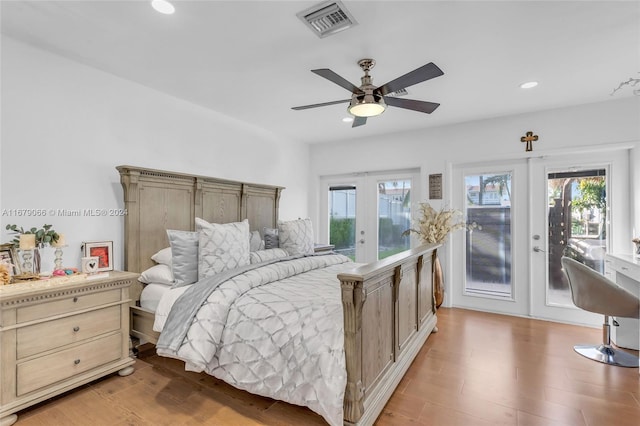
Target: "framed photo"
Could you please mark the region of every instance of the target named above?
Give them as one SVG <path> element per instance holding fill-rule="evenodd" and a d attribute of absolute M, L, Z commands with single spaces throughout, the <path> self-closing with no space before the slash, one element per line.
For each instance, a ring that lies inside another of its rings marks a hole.
<path fill-rule="evenodd" d="M 12 277 L 21 274 L 21 269 L 19 263 L 19 259 L 16 250 L 11 242 L 6 244 L 0 244 L 0 260 L 7 260 L 14 266 L 10 269 L 10 273 Z"/>
<path fill-rule="evenodd" d="M 102 242 L 87 242 L 83 243 L 84 253 L 84 257 L 98 257 L 98 267 L 94 272 L 113 271 L 113 241 L 104 241 Z"/>

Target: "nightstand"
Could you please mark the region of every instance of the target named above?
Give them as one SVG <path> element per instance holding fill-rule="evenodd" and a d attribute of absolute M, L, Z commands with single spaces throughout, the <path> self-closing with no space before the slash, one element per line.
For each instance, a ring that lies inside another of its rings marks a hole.
<path fill-rule="evenodd" d="M 15 412 L 114 372 L 124 376 L 132 373 L 134 361 L 129 355 L 129 287 L 139 275 L 134 273 L 112 271 L 105 277 L 72 276 L 0 286 L 0 426 L 12 425 L 17 419 Z"/>
<path fill-rule="evenodd" d="M 331 251 L 333 250 L 335 246 L 331 244 L 315 244 L 314 247 L 314 252 L 318 253 L 320 252 Z"/>

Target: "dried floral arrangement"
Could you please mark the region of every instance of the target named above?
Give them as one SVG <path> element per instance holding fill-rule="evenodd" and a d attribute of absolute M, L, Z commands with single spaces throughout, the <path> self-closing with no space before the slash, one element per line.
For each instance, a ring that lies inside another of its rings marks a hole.
<path fill-rule="evenodd" d="M 419 206 L 420 215 L 418 219 L 414 221 L 413 228 L 409 229 L 402 234 L 405 235 L 412 233 L 418 234 L 421 240 L 425 243 L 443 243 L 446 239 L 449 233 L 459 229 L 466 229 L 467 226 L 463 219 L 463 215 L 461 211 L 453 209 L 444 209 L 436 210 L 428 203 L 420 203 Z"/>

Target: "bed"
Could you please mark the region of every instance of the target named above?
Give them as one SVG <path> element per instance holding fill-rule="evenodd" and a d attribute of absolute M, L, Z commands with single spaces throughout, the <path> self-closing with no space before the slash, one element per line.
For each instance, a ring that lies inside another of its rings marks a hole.
<path fill-rule="evenodd" d="M 319 413 L 331 424 L 368 425 L 374 422 L 431 332 L 437 331 L 433 287 L 432 257 L 438 245 L 424 245 L 371 264 L 361 265 L 348 263 L 335 254 L 323 253 L 302 256 L 257 266 L 216 285 L 223 287 L 237 279 L 244 280 L 247 275 L 260 275 L 261 268 L 271 268 L 266 275 L 281 273 L 274 270 L 298 268 L 282 266 L 288 263 L 322 265 L 319 271 L 310 270 L 310 279 L 331 287 L 317 292 L 316 297 L 339 305 L 331 315 L 339 315 L 341 323 L 325 329 L 323 333 L 338 330 L 338 352 L 343 355 L 341 369 L 336 374 L 345 378 L 337 384 L 345 390 L 341 394 L 341 420 L 315 407 L 309 407 Z M 278 206 L 283 187 L 231 181 L 209 177 L 129 166 L 119 166 L 126 210 L 125 223 L 125 270 L 142 273 L 157 264 L 150 257 L 169 246 L 166 229 L 192 231 L 196 230 L 196 218 L 210 224 L 233 224 L 247 220 L 251 230 L 261 232 L 266 228 L 276 228 L 278 224 Z M 158 306 L 160 296 L 156 295 L 140 306 L 140 298 L 143 288 L 142 284 L 131 289 L 131 336 L 158 345 L 159 352 L 166 351 L 169 332 L 158 333 L 152 329 L 157 319 L 154 309 L 166 311 L 167 307 Z M 305 298 L 295 294 L 298 285 L 286 277 L 262 287 L 249 285 L 252 291 L 273 293 L 288 291 L 292 303 Z M 266 394 L 259 390 L 253 392 L 307 406 L 299 401 Z M 222 377 L 231 384 L 244 389 L 253 390 Z M 320 393 L 316 399 L 323 402 L 326 398 Z M 215 353 L 217 363 L 222 353 Z M 145 289 L 145 293 L 152 293 L 156 290 Z M 176 353 L 164 353 L 179 358 Z M 263 370 L 252 367 L 252 372 Z"/>

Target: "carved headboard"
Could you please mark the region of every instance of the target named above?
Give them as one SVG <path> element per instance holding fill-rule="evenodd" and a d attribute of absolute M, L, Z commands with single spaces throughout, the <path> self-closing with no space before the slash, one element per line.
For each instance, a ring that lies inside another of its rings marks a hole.
<path fill-rule="evenodd" d="M 124 192 L 124 202 L 127 213 L 125 218 L 124 238 L 125 270 L 140 273 L 154 264 L 150 257 L 159 250 L 169 246 L 166 229 L 195 230 L 195 216 L 213 223 L 227 223 L 248 219 L 252 230 L 261 230 L 265 227 L 273 227 L 277 225 L 279 200 L 283 187 L 238 182 L 210 177 L 143 168 L 123 165 L 116 167 L 119 172 Z"/>

